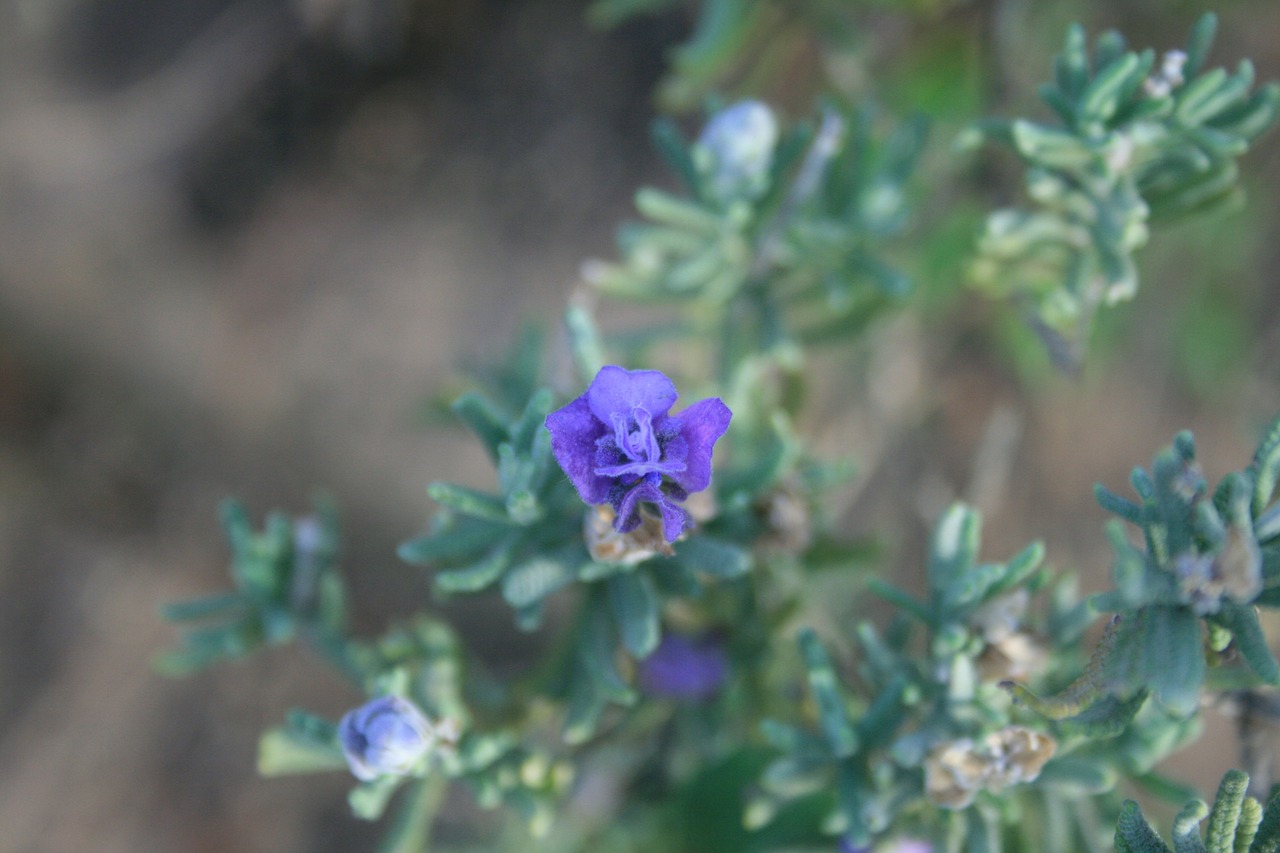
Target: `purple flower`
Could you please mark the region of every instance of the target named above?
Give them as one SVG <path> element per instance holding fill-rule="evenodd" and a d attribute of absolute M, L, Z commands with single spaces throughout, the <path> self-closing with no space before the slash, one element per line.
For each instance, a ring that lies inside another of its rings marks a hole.
<path fill-rule="evenodd" d="M 679 504 L 691 493 L 707 488 L 710 482 L 712 450 L 716 440 L 727 430 L 732 413 L 718 397 L 700 401 L 673 416 L 667 413 L 678 396 L 673 383 L 658 370 L 629 371 L 617 366 L 603 366 L 585 393 L 569 404 L 547 416 L 546 425 L 551 433 L 553 454 L 587 504 L 610 504 L 615 511 L 614 528 L 624 534 L 641 525 L 641 506 L 648 503 L 660 513 L 665 540 L 673 543 L 692 522 L 687 512 Z"/>
<path fill-rule="evenodd" d="M 351 771 L 359 780 L 368 781 L 383 775 L 408 775 L 434 744 L 433 728 L 425 716 L 413 703 L 399 696 L 388 695 L 376 698 L 344 715 L 338 727 L 338 737 Z"/>
<path fill-rule="evenodd" d="M 722 645 L 710 637 L 695 638 L 684 635 L 667 633 L 649 657 L 640 662 L 639 681 L 646 692 L 652 695 L 678 699 L 701 700 L 709 698 L 719 690 L 727 676 L 728 662 Z"/>

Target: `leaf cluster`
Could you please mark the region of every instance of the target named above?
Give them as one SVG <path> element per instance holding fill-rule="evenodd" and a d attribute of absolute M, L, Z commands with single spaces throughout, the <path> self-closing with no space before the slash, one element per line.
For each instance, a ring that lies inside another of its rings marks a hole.
<path fill-rule="evenodd" d="M 165 606 L 160 613 L 165 619 L 183 625 L 200 624 L 185 631 L 181 647 L 156 659 L 156 669 L 168 675 L 186 675 L 221 660 L 242 657 L 263 646 L 283 644 L 302 634 L 324 645 L 341 636 L 345 626 L 345 589 L 337 567 L 339 541 L 335 513 L 327 504 L 320 504 L 315 514 L 293 520 L 281 513 L 269 514 L 261 531 L 254 531 L 245 507 L 230 499 L 221 508 L 222 525 L 231 551 L 230 573 L 234 590 Z"/>
<path fill-rule="evenodd" d="M 910 287 L 907 277 L 884 257 L 882 244 L 903 231 L 908 221 L 909 184 L 925 140 L 925 123 L 919 119 L 902 122 L 885 134 L 873 109 L 839 110 L 831 106 L 816 129 L 801 122 L 782 135 L 775 148 L 762 193 L 755 197 L 719 198 L 711 187 L 701 143 L 688 143 L 672 121 L 660 120 L 654 126 L 655 145 L 683 184 L 683 195 L 646 187 L 636 195 L 636 207 L 648 220 L 619 229 L 620 264 L 593 261 L 583 267 L 587 280 L 605 296 L 630 300 L 684 302 L 695 324 L 706 324 L 722 317 L 731 303 L 749 305 L 765 337 L 812 344 L 850 337 L 906 295 Z"/>
<path fill-rule="evenodd" d="M 1073 25 L 1054 64 L 1054 80 L 1041 86 L 1040 95 L 1058 119 L 1056 126 L 1022 119 L 992 121 L 980 126 L 981 134 L 1014 148 L 1026 163 L 1025 185 L 1032 209 L 1003 208 L 989 215 L 970 273 L 979 288 L 1019 301 L 1061 367 L 1078 368 L 1097 308 L 1133 298 L 1139 283 L 1134 253 L 1146 243 L 1151 218 L 1169 219 L 1204 213 L 1239 200 L 1237 161 L 1252 141 L 1274 123 L 1280 103 L 1280 89 L 1274 83 L 1255 89 L 1253 65 L 1244 60 L 1234 74 L 1205 65 L 1217 18 L 1208 13 L 1194 26 L 1185 51 L 1167 53 L 1159 62 L 1153 50 L 1131 51 L 1120 34 L 1111 30 L 1099 37 L 1091 56 L 1082 27 Z"/>

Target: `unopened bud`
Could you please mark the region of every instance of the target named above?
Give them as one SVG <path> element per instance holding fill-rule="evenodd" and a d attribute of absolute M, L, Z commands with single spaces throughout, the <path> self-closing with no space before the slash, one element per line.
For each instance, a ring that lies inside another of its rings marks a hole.
<path fill-rule="evenodd" d="M 386 775 L 410 775 L 433 749 L 441 745 L 448 747 L 454 744 L 458 736 L 455 723 L 445 720 L 438 728 L 410 701 L 400 696 L 389 695 L 376 698 L 344 715 L 338 727 L 338 736 L 344 755 L 353 774 L 364 782 Z"/>

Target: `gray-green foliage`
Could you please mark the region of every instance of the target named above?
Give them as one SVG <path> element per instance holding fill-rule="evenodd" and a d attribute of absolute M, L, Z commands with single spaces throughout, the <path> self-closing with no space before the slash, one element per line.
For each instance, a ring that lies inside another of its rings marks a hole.
<path fill-rule="evenodd" d="M 332 508 L 322 502 L 316 514 L 293 520 L 278 512 L 268 516 L 262 532 L 255 532 L 243 505 L 228 499 L 221 508 L 222 523 L 231 551 L 230 573 L 234 586 L 233 591 L 168 605 L 161 611 L 166 620 L 185 625 L 197 623 L 184 634 L 181 648 L 165 654 L 155 662 L 160 671 L 175 675 L 193 672 L 219 660 L 243 656 L 264 645 L 276 645 L 303 635 L 325 647 L 345 628 L 345 591 L 337 566 L 338 540 L 336 521 Z"/>
<path fill-rule="evenodd" d="M 1237 160 L 1275 120 L 1280 91 L 1274 83 L 1254 89 L 1253 64 L 1243 60 L 1234 73 L 1207 65 L 1217 19 L 1209 13 L 1196 24 L 1184 52 L 1132 51 L 1117 31 L 1100 35 L 1091 56 L 1083 27 L 1073 26 L 1054 65 L 1054 80 L 1041 87 L 1040 95 L 1058 120 L 1053 124 L 1017 119 L 982 124 L 982 133 L 1015 149 L 1026 163 L 1025 186 L 1031 207 L 1000 209 L 989 216 L 970 274 L 983 290 L 1018 301 L 1061 367 L 1078 368 L 1098 309 L 1134 297 L 1139 277 L 1134 254 L 1146 243 L 1151 221 L 1193 215 L 1225 206 L 1239 198 Z"/>
<path fill-rule="evenodd" d="M 575 381 L 549 382 L 542 338 L 526 334 L 503 362 L 482 368 L 450 407 L 487 453 L 494 473 L 483 488 L 436 482 L 427 489 L 437 508 L 426 532 L 400 545 L 401 559 L 429 570 L 436 597 L 500 596 L 519 630 L 546 632 L 507 673 L 488 673 L 447 625 L 423 613 L 368 640 L 348 633 L 332 513 L 295 521 L 273 514 L 257 533 L 238 504 L 224 508 L 234 591 L 170 607 L 165 616 L 181 623 L 208 620 L 159 665 L 174 674 L 295 638 L 309 642 L 344 674 L 361 697 L 394 696 L 457 728 L 457 738 L 402 775 L 388 773 L 353 786 L 351 810 L 370 820 L 397 802 L 384 851 L 425 851 L 449 782 L 468 784 L 482 806 L 508 809 L 554 853 L 830 850 L 839 840 L 860 847 L 918 835 L 953 853 L 1106 851 L 1168 850 L 1120 789 L 1128 784 L 1181 803 L 1188 791 L 1156 765 L 1199 733 L 1198 705 L 1207 690 L 1280 684 L 1256 608 L 1280 606 L 1280 419 L 1269 430 L 1250 465 L 1209 490 L 1188 433 L 1131 478 L 1136 500 L 1097 487 L 1114 553 L 1114 589 L 1080 602 L 1069 575 L 1053 575 L 1037 542 L 1003 562 L 981 562 L 979 513 L 960 503 L 945 511 L 930 539 L 923 591 L 863 575 L 871 548 L 845 534 L 829 499 L 852 469 L 811 447 L 805 393 L 815 346 L 858 343 L 871 322 L 904 303 L 912 288 L 893 250 L 908 230 L 926 126 L 832 97 L 814 122 L 782 123 L 759 101 L 714 111 L 708 130 L 691 143 L 670 119 L 655 124 L 654 139 L 679 189 L 641 189 L 635 200 L 644 221 L 620 228 L 618 261 L 590 261 L 565 317 Z M 1117 33 L 1102 35 L 1090 56 L 1082 29 L 1073 27 L 1042 96 L 1058 116 L 1056 127 L 1017 118 L 982 126 L 1025 158 L 1032 210 L 993 213 L 972 269 L 983 286 L 1019 301 L 1065 364 L 1079 359 L 1097 308 L 1132 295 L 1149 221 L 1222 205 L 1237 191 L 1235 160 L 1276 115 L 1277 89 L 1252 87 L 1252 69 L 1206 70 L 1213 17 L 1198 23 L 1184 57 L 1131 52 Z M 719 393 L 732 410 L 732 427 L 715 450 L 715 478 L 690 534 L 671 544 L 649 529 L 619 535 L 605 508 L 586 506 L 556 461 L 545 419 L 608 363 L 672 369 L 684 394 Z M 780 20 L 800 28 L 853 19 L 847 2 L 704 0 L 691 41 L 678 50 L 666 96 L 694 97 L 720 85 L 759 39 L 783 44 L 792 33 L 767 31 Z M 1230 773 L 1213 808 L 1189 805 L 1174 824 L 1174 850 L 1255 853 L 1280 849 L 1280 805 L 1262 810 Z M 338 723 L 297 710 L 261 738 L 258 767 L 266 776 L 344 768 Z M 723 657 L 723 682 L 696 699 L 647 694 L 642 669 L 667 636 L 703 638 Z M 884 619 L 858 617 L 847 631 L 828 617 L 833 579 L 850 599 L 865 588 L 891 609 Z M 608 20 L 678 4 L 674 0 L 601 0 L 593 14 Z M 663 316 L 641 328 L 617 329 L 606 306 L 631 302 Z M 1100 612 L 1114 615 L 1087 661 L 1082 637 Z M 846 39 L 838 25 L 819 42 Z"/>
<path fill-rule="evenodd" d="M 683 184 L 681 194 L 646 187 L 636 195 L 636 206 L 648 221 L 624 226 L 619 233 L 621 263 L 594 261 L 584 267 L 585 276 L 602 294 L 625 300 L 690 302 L 685 310 L 695 329 L 711 327 L 736 313 L 769 341 L 790 340 L 808 344 L 850 338 L 909 292 L 909 281 L 884 255 L 884 244 L 902 232 L 908 220 L 909 183 L 926 135 L 922 120 L 901 121 L 885 132 L 875 110 L 865 107 L 847 110 L 827 109 L 816 130 L 802 122 L 780 134 L 759 190 L 726 197 L 714 189 L 704 146 L 684 140 L 672 122 L 660 121 L 655 128 L 656 145 Z"/>
<path fill-rule="evenodd" d="M 1114 840 L 1116 853 L 1245 853 L 1272 853 L 1280 848 L 1280 797 L 1273 795 L 1264 808 L 1258 800 L 1246 794 L 1249 777 L 1241 771 L 1231 770 L 1222 778 L 1212 809 L 1201 800 L 1190 801 L 1178 815 L 1173 825 L 1173 850 L 1162 841 L 1158 833 L 1145 818 L 1136 802 L 1126 801 L 1118 821 Z M 1202 836 L 1200 825 L 1207 816 L 1208 820 Z"/>

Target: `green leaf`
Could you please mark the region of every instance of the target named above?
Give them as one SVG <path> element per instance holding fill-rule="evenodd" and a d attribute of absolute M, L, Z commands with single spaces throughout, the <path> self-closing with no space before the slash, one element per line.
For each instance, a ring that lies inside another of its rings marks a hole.
<path fill-rule="evenodd" d="M 1137 803 L 1131 800 L 1126 800 L 1123 805 L 1117 823 L 1115 839 L 1117 853 L 1123 849 L 1137 853 L 1172 853 L 1143 816 Z"/>
<path fill-rule="evenodd" d="M 427 853 L 432 825 L 443 802 L 449 780 L 436 774 L 410 785 L 400 806 L 377 847 L 377 853 Z"/>
<path fill-rule="evenodd" d="M 220 515 L 225 534 L 228 540 L 233 554 L 238 558 L 248 552 L 253 538 L 253 529 L 246 508 L 238 501 L 229 498 L 223 501 L 220 506 Z"/>
<path fill-rule="evenodd" d="M 580 379 L 584 382 L 591 382 L 599 371 L 606 363 L 605 351 L 596 324 L 589 310 L 579 304 L 571 304 L 565 311 L 565 324 L 569 334 L 570 346 Z"/>
<path fill-rule="evenodd" d="M 578 653 L 594 689 L 598 690 L 607 700 L 623 704 L 631 704 L 635 698 L 635 694 L 622 678 L 616 667 L 613 622 L 608 604 L 604 599 L 602 591 L 594 591 L 586 604 L 587 612 L 578 636 Z"/>
<path fill-rule="evenodd" d="M 1216 33 L 1217 25 L 1217 16 L 1211 12 L 1206 12 L 1193 26 L 1189 39 L 1186 51 L 1187 59 L 1184 65 L 1184 76 L 1187 80 L 1198 76 L 1203 68 Z"/>
<path fill-rule="evenodd" d="M 695 234 L 715 235 L 720 227 L 720 220 L 717 215 L 695 203 L 652 188 L 643 188 L 635 195 L 635 205 L 642 214 L 655 221 L 680 228 Z"/>
<path fill-rule="evenodd" d="M 1205 845 L 1200 835 L 1199 824 L 1209 812 L 1208 806 L 1202 801 L 1196 800 L 1186 804 L 1174 820 L 1173 833 L 1174 853 L 1207 853 Z"/>
<path fill-rule="evenodd" d="M 1246 797 L 1242 803 L 1240 817 L 1236 833 L 1233 853 L 1247 853 L 1252 846 L 1261 822 L 1262 814 L 1262 808 L 1258 801 L 1251 797 Z"/>
<path fill-rule="evenodd" d="M 1277 481 L 1280 476 L 1280 418 L 1276 418 L 1269 427 L 1265 436 L 1256 450 L 1250 467 L 1253 473 L 1254 489 L 1252 497 L 1252 515 L 1256 518 L 1262 514 L 1274 495 Z"/>
<path fill-rule="evenodd" d="M 948 509 L 936 527 L 933 536 L 928 567 L 929 587 L 936 594 L 941 594 L 957 580 L 964 577 L 976 562 L 980 539 L 981 522 L 979 514 L 971 508 L 962 504 L 955 504 Z"/>
<path fill-rule="evenodd" d="M 1131 696 L 1136 689 L 1149 688 L 1157 701 L 1174 713 L 1189 714 L 1197 707 L 1200 690 L 1204 680 L 1205 666 L 1199 621 L 1189 608 L 1153 605 L 1123 614 L 1116 628 L 1115 640 L 1105 663 L 1105 673 L 1112 692 Z"/>
<path fill-rule="evenodd" d="M 1266 805 L 1254 839 L 1249 848 L 1247 853 L 1280 853 L 1280 790 L 1273 788 L 1273 792 Z"/>
<path fill-rule="evenodd" d="M 402 777 L 382 777 L 371 781 L 363 782 L 351 790 L 348 796 L 348 801 L 354 815 L 363 820 L 376 820 L 381 817 L 391 797 L 406 780 Z"/>
<path fill-rule="evenodd" d="M 437 502 L 453 510 L 476 518 L 507 525 L 514 524 L 508 515 L 506 505 L 498 498 L 466 487 L 444 482 L 434 482 L 428 486 L 428 495 Z"/>
<path fill-rule="evenodd" d="M 1033 163 L 1047 167 L 1069 171 L 1078 171 L 1089 167 L 1099 161 L 1099 155 L 1074 134 L 1019 119 L 1012 122 L 1011 129 L 1015 146 L 1020 153 Z"/>
<path fill-rule="evenodd" d="M 502 591 L 504 599 L 514 608 L 524 608 L 539 602 L 548 595 L 573 582 L 577 573 L 562 561 L 543 556 L 533 558 L 510 569 L 502 579 Z"/>
<path fill-rule="evenodd" d="M 1055 758 L 1047 763 L 1037 779 L 1037 784 L 1059 789 L 1066 795 L 1074 798 L 1089 795 L 1101 794 L 1113 790 L 1117 782 L 1117 774 L 1114 769 L 1092 758 L 1078 757 L 1068 755 Z"/>
<path fill-rule="evenodd" d="M 676 545 L 676 559 L 682 564 L 698 573 L 722 580 L 727 580 L 743 576 L 751 570 L 751 558 L 749 552 L 735 545 L 703 535 L 696 535 Z"/>
<path fill-rule="evenodd" d="M 1110 491 L 1100 484 L 1094 484 L 1094 494 L 1096 502 L 1105 510 L 1119 516 L 1130 523 L 1141 526 L 1142 520 L 1142 507 Z"/>
<path fill-rule="evenodd" d="M 271 728 L 263 733 L 259 742 L 257 765 L 259 774 L 266 777 L 309 773 L 347 768 L 347 763 L 337 743 L 335 727 L 326 721 L 294 711 L 288 725 Z"/>
<path fill-rule="evenodd" d="M 1180 100 L 1174 114 L 1186 127 L 1198 127 L 1218 115 L 1246 102 L 1254 76 L 1253 66 L 1245 59 L 1240 65 L 1237 74 L 1226 78 L 1206 95 L 1193 100 L 1191 94 Z M 1241 153 L 1248 145 L 1237 147 Z M 1206 75 L 1202 80 L 1214 75 Z"/>
<path fill-rule="evenodd" d="M 671 168 L 681 179 L 690 193 L 698 195 L 700 182 L 697 168 L 690 153 L 689 144 L 675 123 L 664 117 L 654 121 L 651 127 L 651 139 L 655 148 Z"/>
<path fill-rule="evenodd" d="M 498 457 L 498 447 L 508 440 L 506 419 L 488 399 L 474 392 L 467 392 L 458 397 L 450 407 L 457 417 L 479 438 L 492 460 L 496 461 Z"/>
<path fill-rule="evenodd" d="M 1120 105 L 1120 97 L 1136 73 L 1140 73 L 1140 60 L 1138 55 L 1129 52 L 1104 67 L 1088 86 L 1080 98 L 1079 115 L 1082 122 L 1106 122 L 1115 114 Z"/>
<path fill-rule="evenodd" d="M 1084 28 L 1078 24 L 1073 24 L 1068 28 L 1063 51 L 1055 60 L 1055 71 L 1058 88 L 1073 100 L 1079 97 L 1088 81 L 1088 59 L 1086 49 L 1086 40 Z"/>
<path fill-rule="evenodd" d="M 497 581 L 510 564 L 512 556 L 511 543 L 501 543 L 477 562 L 464 567 L 438 572 L 432 580 L 436 588 L 443 593 L 465 593 L 478 591 Z"/>
<path fill-rule="evenodd" d="M 1234 853 L 1236 835 L 1246 794 L 1249 779 L 1248 775 L 1239 770 L 1231 769 L 1225 774 L 1219 786 L 1208 824 L 1206 844 L 1208 853 Z"/>
<path fill-rule="evenodd" d="M 510 527 L 476 519 L 452 517 L 439 529 L 402 543 L 396 551 L 401 560 L 411 564 L 424 565 L 455 562 L 473 557 L 488 550 L 494 542 L 508 533 Z"/>
<path fill-rule="evenodd" d="M 800 632 L 798 638 L 808 675 L 808 682 L 818 708 L 820 724 L 832 753 L 841 758 L 853 755 L 858 749 L 858 739 L 847 713 L 833 666 L 827 653 L 817 636 L 812 630 L 806 629 Z"/>
<path fill-rule="evenodd" d="M 652 582 L 641 570 L 611 576 L 607 582 L 610 604 L 625 648 L 638 660 L 646 657 L 657 647 L 661 634 L 659 619 L 659 602 L 657 593 Z"/>
<path fill-rule="evenodd" d="M 1266 685 L 1280 685 L 1280 665 L 1270 651 L 1266 636 L 1259 623 L 1255 609 L 1252 605 L 1244 605 L 1223 601 L 1218 613 L 1208 617 L 1208 620 L 1225 628 L 1233 635 L 1235 646 L 1248 665 Z"/>

